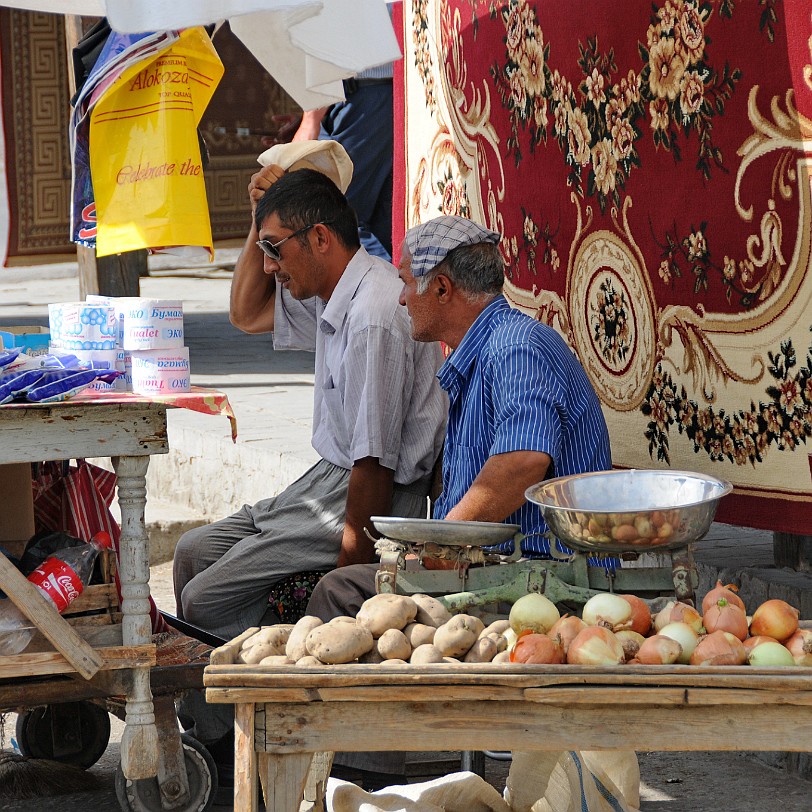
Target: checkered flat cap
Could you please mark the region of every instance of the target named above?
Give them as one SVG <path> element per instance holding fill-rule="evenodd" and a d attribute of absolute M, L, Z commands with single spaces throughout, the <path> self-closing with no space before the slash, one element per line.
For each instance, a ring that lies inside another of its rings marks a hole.
<path fill-rule="evenodd" d="M 484 243 L 499 244 L 502 235 L 487 229 L 468 219 L 456 216 L 440 216 L 412 228 L 405 234 L 405 243 L 411 255 L 411 272 L 414 277 L 421 277 L 430 272 L 445 259 L 449 252 L 460 246 Z"/>

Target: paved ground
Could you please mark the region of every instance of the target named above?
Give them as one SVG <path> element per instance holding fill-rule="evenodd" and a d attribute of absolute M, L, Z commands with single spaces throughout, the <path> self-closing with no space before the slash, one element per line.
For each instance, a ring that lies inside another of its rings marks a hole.
<path fill-rule="evenodd" d="M 151 276 L 142 280 L 142 296 L 184 300 L 186 343 L 190 347 L 192 383 L 226 391 L 239 421 L 239 440 L 232 445 L 226 420 L 177 410 L 169 414 L 171 453 L 150 463 L 148 517 L 155 537 L 163 536 L 163 549 L 157 550 L 152 575 L 152 591 L 160 607 L 173 611 L 170 564 L 165 562 L 167 548 L 188 523 L 217 518 L 243 503 L 274 492 L 307 468 L 316 457 L 309 444 L 313 371 L 312 356 L 306 353 L 274 353 L 268 336 L 246 336 L 230 326 L 226 312 L 234 251 L 219 251 L 215 267 L 171 269 L 171 261 L 151 259 Z M 709 812 L 724 805 L 739 812 L 754 812 L 781 808 L 783 812 L 809 812 L 811 782 L 742 753 L 694 753 L 690 754 L 642 754 L 643 812 Z M 812 617 L 812 580 L 809 575 L 774 569 L 770 534 L 715 524 L 707 539 L 700 544 L 697 556 L 703 586 L 731 573 L 743 576 L 752 595 L 787 597 L 804 607 L 803 617 Z M 47 324 L 47 303 L 78 300 L 79 293 L 73 264 L 25 269 L 0 269 L 0 324 Z M 0 797 L 0 809 L 32 812 L 59 807 L 70 812 L 92 808 L 97 812 L 119 809 L 113 789 L 113 773 L 118 762 L 121 725 L 114 720 L 114 731 L 107 752 L 90 773 L 98 785 L 90 791 L 53 800 L 9 801 Z M 505 764 L 488 761 L 486 777 L 501 789 L 505 775 Z M 154 497 L 170 493 L 174 497 L 170 506 Z M 7 724 L 5 748 L 14 725 Z"/>

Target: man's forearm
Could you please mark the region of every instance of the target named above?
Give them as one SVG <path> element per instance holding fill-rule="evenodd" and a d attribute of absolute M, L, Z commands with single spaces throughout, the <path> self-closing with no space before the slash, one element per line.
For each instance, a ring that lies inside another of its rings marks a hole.
<path fill-rule="evenodd" d="M 524 504 L 526 488 L 544 479 L 552 458 L 543 452 L 517 451 L 492 456 L 488 459 L 469 489 L 458 503 L 448 513 L 445 518 L 457 520 L 502 522 Z"/>
<path fill-rule="evenodd" d="M 374 543 L 364 534 L 364 527 L 371 529 L 370 515 L 388 515 L 391 509 L 394 479 L 394 472 L 380 464 L 376 458 L 369 457 L 357 461 L 351 470 L 348 490 L 344 532 L 338 560 L 338 567 L 359 563 L 370 563 L 375 560 Z"/>
<path fill-rule="evenodd" d="M 229 315 L 231 323 L 244 332 L 253 333 L 269 332 L 273 330 L 274 322 L 275 276 L 263 272 L 263 252 L 255 245 L 258 237 L 256 228 L 252 221 L 251 229 L 236 264 L 231 286 Z"/>

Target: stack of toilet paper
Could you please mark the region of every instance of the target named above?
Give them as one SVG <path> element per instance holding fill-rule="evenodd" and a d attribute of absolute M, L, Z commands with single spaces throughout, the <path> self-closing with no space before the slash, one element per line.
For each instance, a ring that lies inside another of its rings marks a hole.
<path fill-rule="evenodd" d="M 98 367 L 119 369 L 124 374 L 112 385 L 98 383 L 98 388 L 122 389 L 148 395 L 161 395 L 190 391 L 189 350 L 184 344 L 183 307 L 181 301 L 126 297 L 112 297 L 88 295 L 85 302 L 49 305 L 49 316 L 52 328 L 52 346 L 73 352 L 81 362 Z M 78 308 L 78 320 L 81 324 L 98 325 L 98 336 L 88 327 L 80 331 L 77 339 L 71 331 L 77 319 L 72 308 Z M 80 340 L 89 346 L 77 346 Z"/>

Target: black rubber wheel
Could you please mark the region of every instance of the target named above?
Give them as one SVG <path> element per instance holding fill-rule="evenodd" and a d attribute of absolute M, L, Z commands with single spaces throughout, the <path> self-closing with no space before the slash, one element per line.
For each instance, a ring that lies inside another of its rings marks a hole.
<path fill-rule="evenodd" d="M 110 736 L 110 724 L 109 715 L 105 709 L 91 702 L 81 701 L 40 707 L 18 714 L 16 726 L 16 740 L 21 753 L 26 757 L 48 759 L 86 769 L 96 763 L 106 750 Z"/>
<path fill-rule="evenodd" d="M 205 746 L 190 736 L 181 734 L 190 793 L 190 799 L 185 806 L 176 808 L 173 812 L 204 812 L 210 808 L 214 802 L 217 790 L 217 771 L 213 760 Z M 147 779 L 132 781 L 125 778 L 120 764 L 115 774 L 115 787 L 117 799 L 124 812 L 163 812 L 157 777 Z"/>

